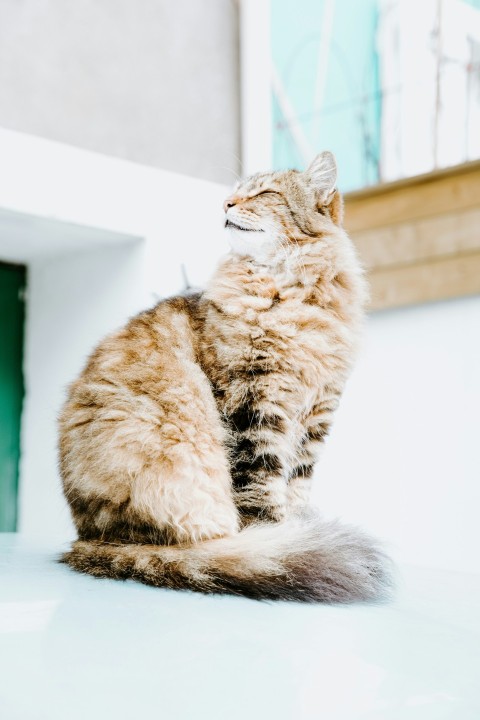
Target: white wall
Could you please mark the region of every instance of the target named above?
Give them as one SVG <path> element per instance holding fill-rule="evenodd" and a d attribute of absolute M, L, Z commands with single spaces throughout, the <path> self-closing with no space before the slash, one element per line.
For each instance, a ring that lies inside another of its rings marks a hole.
<path fill-rule="evenodd" d="M 348 385 L 322 461 L 316 472 L 315 500 L 327 515 L 337 515 L 361 525 L 387 540 L 395 557 L 403 561 L 467 571 L 480 571 L 480 525 L 478 519 L 480 498 L 480 296 L 372 314 L 369 319 L 363 352 Z"/>
<path fill-rule="evenodd" d="M 19 530 L 30 535 L 53 536 L 62 541 L 73 532 L 62 493 L 56 464 L 56 420 L 67 385 L 75 377 L 89 352 L 103 335 L 121 325 L 130 315 L 153 304 L 159 297 L 178 292 L 183 286 L 181 263 L 185 264 L 190 284 L 203 284 L 226 246 L 222 224 L 222 202 L 228 191 L 227 187 L 170 173 L 0 129 L 0 260 L 24 263 L 28 265 L 28 287 L 24 369 L 26 392 L 22 425 L 20 479 Z"/>
<path fill-rule="evenodd" d="M 73 537 L 74 533 L 69 512 L 63 499 L 57 468 L 57 417 L 65 396 L 66 387 L 80 371 L 89 352 L 102 337 L 124 322 L 125 318 L 141 309 L 142 288 L 138 287 L 144 249 L 142 243 L 135 242 L 115 247 L 92 247 L 87 250 L 35 259 L 28 266 L 28 286 L 24 365 L 26 392 L 22 418 L 19 511 L 19 530 L 41 536 Z"/>
<path fill-rule="evenodd" d="M 0 221 L 4 230 L 0 252 L 13 260 L 22 261 L 23 249 L 28 247 L 29 256 L 42 254 L 42 249 L 59 252 L 92 240 L 87 231 L 102 232 L 102 244 L 122 243 L 122 236 L 145 238 L 148 258 L 145 262 L 145 283 L 148 290 L 168 294 L 177 291 L 183 282 L 180 263 L 189 263 L 189 275 L 196 283 L 206 278 L 214 261 L 227 249 L 223 229 L 223 201 L 230 188 L 226 186 L 136 164 L 0 128 Z M 8 219 L 14 213 L 20 214 L 23 220 L 20 227 Z M 52 230 L 51 220 L 62 222 L 59 230 Z M 9 240 L 15 230 L 15 243 Z"/>
<path fill-rule="evenodd" d="M 435 168 L 447 167 L 478 158 L 480 154 L 480 100 L 478 76 L 470 71 L 475 65 L 475 49 L 480 41 L 480 12 L 464 0 L 423 0 L 417 4 L 400 0 L 389 0 L 380 6 L 378 42 L 381 87 L 385 90 L 382 100 L 381 135 L 381 175 L 384 182 L 426 173 Z"/>
<path fill-rule="evenodd" d="M 61 0 L 1 0 L 0 8 L 0 125 L 164 169 L 222 182 L 230 182 L 239 168 L 239 79 L 237 3 L 233 0 L 87 0 L 68 2 Z"/>

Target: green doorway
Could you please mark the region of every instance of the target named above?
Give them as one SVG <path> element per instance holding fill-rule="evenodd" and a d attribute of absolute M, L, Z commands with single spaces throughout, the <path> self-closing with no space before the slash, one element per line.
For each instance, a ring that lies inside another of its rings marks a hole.
<path fill-rule="evenodd" d="M 20 424 L 24 390 L 22 366 L 23 362 L 23 344 L 25 308 L 26 266 L 0 263 L 0 531 L 16 531 L 17 518 L 18 472 L 20 448 Z"/>

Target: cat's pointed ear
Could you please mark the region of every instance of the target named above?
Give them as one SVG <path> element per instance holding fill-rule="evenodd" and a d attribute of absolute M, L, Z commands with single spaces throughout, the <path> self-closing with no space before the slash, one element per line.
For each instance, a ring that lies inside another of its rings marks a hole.
<path fill-rule="evenodd" d="M 305 172 L 310 184 L 314 187 L 317 198 L 318 205 L 328 205 L 334 197 L 336 188 L 337 176 L 337 167 L 334 155 L 328 151 L 324 151 L 315 157 L 313 161 Z"/>

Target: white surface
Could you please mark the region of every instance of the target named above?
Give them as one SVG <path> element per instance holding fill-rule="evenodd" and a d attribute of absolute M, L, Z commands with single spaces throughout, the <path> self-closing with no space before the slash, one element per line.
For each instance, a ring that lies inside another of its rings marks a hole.
<path fill-rule="evenodd" d="M 71 537 L 73 532 L 69 514 L 61 493 L 56 454 L 56 420 L 67 384 L 74 379 L 94 345 L 107 333 L 117 328 L 131 315 L 154 304 L 162 296 L 177 292 L 183 287 L 181 263 L 185 263 L 189 282 L 204 284 L 217 260 L 228 249 L 222 226 L 222 203 L 229 190 L 225 187 L 107 157 L 0 129 L 0 259 L 28 264 L 28 282 L 24 364 L 26 393 L 22 423 L 19 511 L 19 529 L 33 536 Z"/>
<path fill-rule="evenodd" d="M 140 240 L 130 235 L 122 235 L 117 232 L 88 227 L 81 225 L 55 221 L 49 218 L 44 218 L 0 209 L 1 251 L 1 260 L 6 262 L 19 263 L 29 263 L 40 258 L 46 258 L 56 255 L 70 254 L 75 252 L 108 247 L 118 247 Z"/>
<path fill-rule="evenodd" d="M 14 536 L 0 535 L 0 716 L 6 720 L 76 720 L 162 718 L 177 720 L 266 720 L 477 720 L 480 716 L 480 577 L 405 567 L 397 601 L 390 605 L 334 607 L 278 603 L 260 603 L 241 598 L 197 595 L 145 587 L 131 582 L 103 581 L 79 575 L 54 562 L 60 546 L 45 549 Z"/>
<path fill-rule="evenodd" d="M 215 261 L 226 249 L 223 227 L 223 212 L 222 205 L 229 188 L 202 180 L 143 166 L 0 128 L 0 209 L 23 214 L 26 222 L 32 222 L 32 217 L 66 223 L 65 230 L 74 225 L 107 233 L 145 239 L 147 247 L 146 265 L 147 275 L 142 291 L 160 290 L 166 295 L 177 291 L 182 282 L 180 263 L 188 257 L 189 278 L 195 283 L 205 282 Z M 4 242 L 8 244 L 8 234 L 4 233 Z"/>
<path fill-rule="evenodd" d="M 391 551 L 398 560 L 455 570 L 480 572 L 480 527 L 477 519 L 480 502 L 480 454 L 478 441 L 480 397 L 480 296 L 372 314 L 369 318 L 363 351 L 349 381 L 322 458 L 316 470 L 315 499 L 325 513 L 358 523 L 389 542 Z"/>

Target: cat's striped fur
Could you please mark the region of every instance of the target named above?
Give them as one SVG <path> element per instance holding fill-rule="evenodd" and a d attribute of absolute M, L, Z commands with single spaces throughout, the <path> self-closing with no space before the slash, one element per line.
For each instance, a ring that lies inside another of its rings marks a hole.
<path fill-rule="evenodd" d="M 389 582 L 384 557 L 373 542 L 358 531 L 323 522 L 307 505 L 314 464 L 328 431 L 354 357 L 366 295 L 364 278 L 351 243 L 342 228 L 342 202 L 335 188 L 336 170 L 332 154 L 323 152 L 304 174 L 293 171 L 257 175 L 240 184 L 224 206 L 232 252 L 220 265 L 204 294 L 166 300 L 135 318 L 96 349 L 78 380 L 72 384 L 60 421 L 60 462 L 64 488 L 80 538 L 62 559 L 74 568 L 100 577 L 132 578 L 158 586 L 243 594 L 251 597 L 325 601 L 346 601 L 378 598 Z"/>

